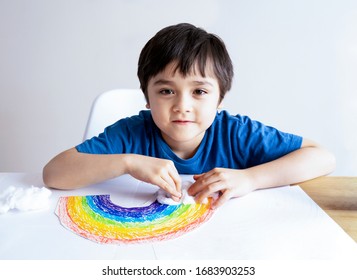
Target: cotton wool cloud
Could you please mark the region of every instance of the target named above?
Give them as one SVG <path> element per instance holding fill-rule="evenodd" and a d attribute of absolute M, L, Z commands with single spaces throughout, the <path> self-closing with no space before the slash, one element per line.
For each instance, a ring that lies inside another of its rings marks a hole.
<path fill-rule="evenodd" d="M 0 191 L 0 214 L 4 214 L 13 209 L 21 211 L 37 210 L 47 208 L 49 204 L 49 198 L 51 194 L 50 190 L 44 187 L 36 187 L 32 186 L 28 188 L 24 187 L 17 187 L 12 185 Z"/>
<path fill-rule="evenodd" d="M 188 194 L 188 191 L 189 187 L 194 183 L 191 181 L 186 181 L 182 182 L 181 190 L 182 194 L 180 201 L 174 201 L 171 197 L 171 195 L 164 190 L 163 189 L 159 189 L 157 193 L 157 201 L 162 204 L 172 205 L 187 204 L 195 204 L 197 203 L 195 197 Z M 218 195 L 219 194 L 215 193 L 210 196 L 214 199 L 214 200 L 218 198 Z M 205 198 L 201 203 L 203 204 L 207 204 L 209 199 Z"/>

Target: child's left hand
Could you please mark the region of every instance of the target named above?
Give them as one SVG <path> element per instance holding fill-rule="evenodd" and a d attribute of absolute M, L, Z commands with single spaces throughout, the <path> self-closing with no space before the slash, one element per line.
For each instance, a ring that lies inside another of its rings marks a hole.
<path fill-rule="evenodd" d="M 213 203 L 212 208 L 216 208 L 220 206 L 230 199 L 234 197 L 242 196 L 251 192 L 255 190 L 248 175 L 244 170 L 240 170 L 223 168 L 215 168 L 208 172 L 198 175 L 194 175 L 194 180 L 196 180 L 191 186 L 187 192 L 191 195 L 196 196 L 197 201 L 200 202 L 211 195 L 217 192 L 221 192 L 221 196 Z"/>

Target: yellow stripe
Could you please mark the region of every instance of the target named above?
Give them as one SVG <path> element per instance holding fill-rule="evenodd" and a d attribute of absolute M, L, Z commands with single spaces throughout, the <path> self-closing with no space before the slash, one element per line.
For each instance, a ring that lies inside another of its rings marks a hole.
<path fill-rule="evenodd" d="M 109 238 L 122 239 L 145 238 L 177 232 L 184 229 L 201 217 L 207 213 L 209 205 L 203 204 L 185 205 L 181 208 L 173 213 L 170 218 L 165 217 L 154 221 L 142 222 L 134 222 L 123 223 L 105 218 L 94 212 L 90 213 L 85 211 L 91 211 L 89 207 L 84 207 L 85 203 L 85 197 L 69 197 L 67 203 L 67 208 L 68 214 L 72 220 L 77 226 L 86 231 L 95 235 Z"/>

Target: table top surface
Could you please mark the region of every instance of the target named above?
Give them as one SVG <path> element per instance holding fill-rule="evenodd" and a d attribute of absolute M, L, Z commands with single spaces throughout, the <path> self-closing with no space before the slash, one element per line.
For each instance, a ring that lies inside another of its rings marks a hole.
<path fill-rule="evenodd" d="M 299 185 L 319 206 L 357 242 L 357 177 L 349 177 L 325 176 L 301 183 Z"/>
<path fill-rule="evenodd" d="M 357 223 L 357 178 L 343 177 L 324 177 L 299 184 L 301 187 L 289 186 L 257 191 L 243 197 L 231 200 L 217 210 L 209 221 L 200 227 L 178 238 L 160 242 L 128 245 L 124 244 L 99 244 L 81 237 L 62 226 L 54 212 L 60 197 L 109 194 L 113 202 L 126 207 L 136 207 L 154 199 L 158 188 L 125 176 L 76 190 L 68 191 L 52 190 L 49 208 L 45 210 L 21 212 L 12 210 L 0 216 L 0 259 L 121 259 L 125 260 L 144 259 L 269 259 L 332 259 L 357 260 L 357 245 L 356 241 Z M 33 185 L 39 187 L 43 186 L 41 173 L 0 173 L 0 190 L 12 185 L 23 188 Z M 183 180 L 191 180 L 192 176 L 187 176 Z"/>

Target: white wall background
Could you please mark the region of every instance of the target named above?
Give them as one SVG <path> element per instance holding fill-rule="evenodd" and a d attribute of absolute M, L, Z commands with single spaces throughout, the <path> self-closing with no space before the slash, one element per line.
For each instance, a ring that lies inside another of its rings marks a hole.
<path fill-rule="evenodd" d="M 318 141 L 336 154 L 338 165 L 334 175 L 357 175 L 357 1 L 353 0 L 268 0 L 219 0 L 180 0 L 175 1 L 157 0 L 106 0 L 51 1 L 47 0 L 0 0 L 0 171 L 17 171 L 38 172 L 56 154 L 81 142 L 92 101 L 101 92 L 115 88 L 139 88 L 136 73 L 137 60 L 142 47 L 158 30 L 168 25 L 184 22 L 190 22 L 218 35 L 226 42 L 235 67 L 235 78 L 233 87 L 226 99 L 225 106 L 230 112 L 244 114 L 286 131 L 300 134 Z"/>

